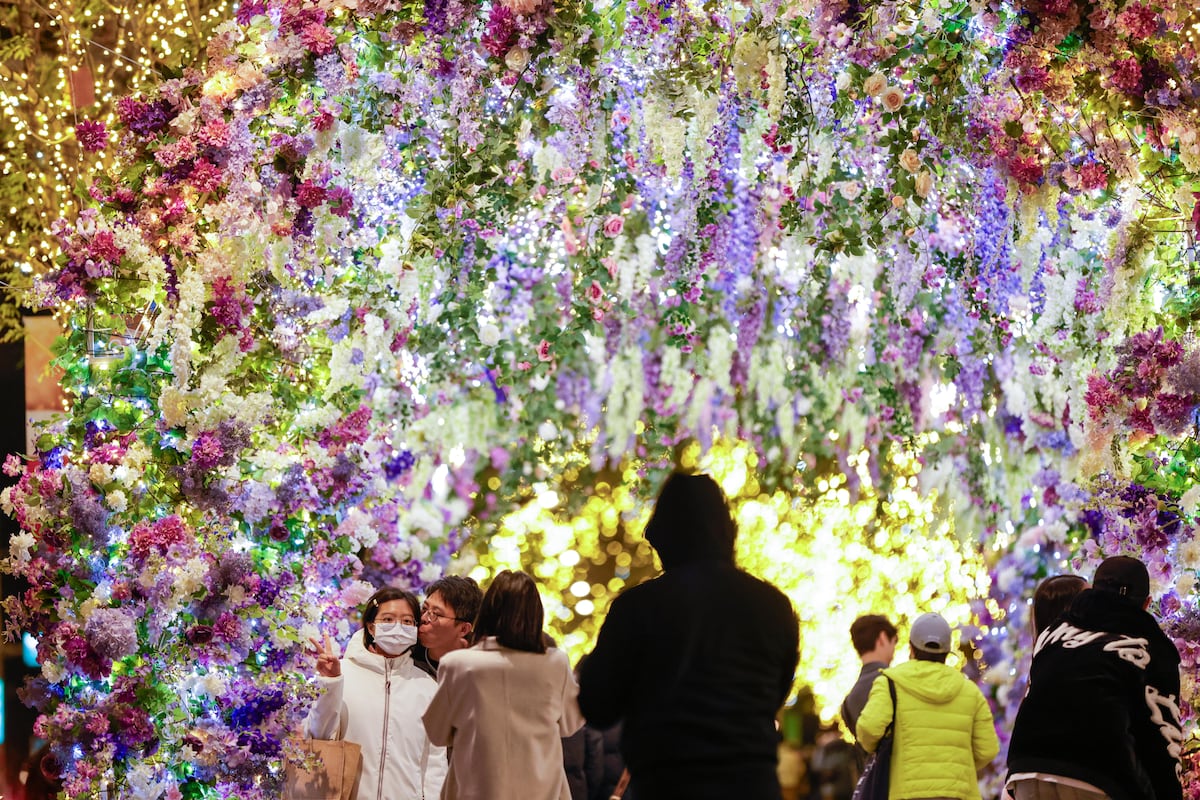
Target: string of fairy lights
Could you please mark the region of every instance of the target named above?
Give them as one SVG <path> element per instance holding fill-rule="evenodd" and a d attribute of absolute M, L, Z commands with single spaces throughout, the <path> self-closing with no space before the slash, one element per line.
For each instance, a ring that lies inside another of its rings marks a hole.
<path fill-rule="evenodd" d="M 1 280 L 11 283 L 48 267 L 60 251 L 49 229 L 56 219 L 73 217 L 82 209 L 75 191 L 91 177 L 111 167 L 111 150 L 88 154 L 76 141 L 74 129 L 81 120 L 114 123 L 116 100 L 162 80 L 164 70 L 197 65 L 214 27 L 233 13 L 231 0 L 128 0 L 104 3 L 93 0 L 19 0 L 0 11 L 0 134 L 0 209 L 7 221 L 0 245 Z"/>

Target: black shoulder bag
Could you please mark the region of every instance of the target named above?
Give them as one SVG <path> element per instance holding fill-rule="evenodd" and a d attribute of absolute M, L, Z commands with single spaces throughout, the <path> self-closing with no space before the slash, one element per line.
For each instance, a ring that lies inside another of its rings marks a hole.
<path fill-rule="evenodd" d="M 852 800 L 887 800 L 888 796 L 894 738 L 894 732 L 896 713 L 896 694 L 892 678 L 886 676 L 893 709 L 893 716 L 874 752 L 869 759 L 853 793 Z"/>

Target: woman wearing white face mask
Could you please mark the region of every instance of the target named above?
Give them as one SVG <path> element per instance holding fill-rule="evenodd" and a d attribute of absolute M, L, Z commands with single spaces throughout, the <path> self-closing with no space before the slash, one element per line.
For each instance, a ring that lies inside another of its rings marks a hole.
<path fill-rule="evenodd" d="M 432 800 L 439 796 L 447 768 L 445 749 L 430 744 L 420 719 L 436 689 L 436 681 L 415 666 L 408 652 L 416 641 L 419 603 L 413 594 L 391 587 L 377 591 L 362 608 L 363 628 L 352 637 L 344 656 L 339 659 L 331 643 L 311 642 L 317 650 L 317 674 L 323 690 L 310 712 L 307 725 L 309 735 L 316 739 L 343 739 L 362 746 L 363 765 L 357 800 Z"/>

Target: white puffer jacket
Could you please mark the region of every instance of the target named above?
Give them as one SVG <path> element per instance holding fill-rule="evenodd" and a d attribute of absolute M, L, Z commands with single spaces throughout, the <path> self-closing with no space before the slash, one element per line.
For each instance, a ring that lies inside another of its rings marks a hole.
<path fill-rule="evenodd" d="M 437 800 L 448 768 L 445 748 L 430 745 L 421 719 L 437 687 L 435 680 L 416 667 L 408 654 L 390 658 L 367 651 L 361 630 L 354 634 L 341 661 L 342 676 L 335 678 L 317 677 L 323 691 L 309 713 L 307 727 L 309 735 L 316 739 L 342 739 L 362 745 L 363 765 L 357 800 Z"/>

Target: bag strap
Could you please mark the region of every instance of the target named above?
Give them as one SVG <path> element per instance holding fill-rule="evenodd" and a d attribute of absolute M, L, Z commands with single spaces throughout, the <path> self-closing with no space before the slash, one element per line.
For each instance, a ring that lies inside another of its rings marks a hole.
<path fill-rule="evenodd" d="M 630 781 L 630 774 L 628 769 L 624 769 L 618 782 L 613 792 L 610 796 L 609 800 L 621 800 L 627 788 Z"/>
<path fill-rule="evenodd" d="M 884 675 L 888 682 L 889 693 L 891 698 L 893 711 L 892 718 L 887 727 L 884 733 L 885 737 L 893 733 L 896 717 L 897 705 L 897 698 L 894 683 L 890 676 Z"/>

